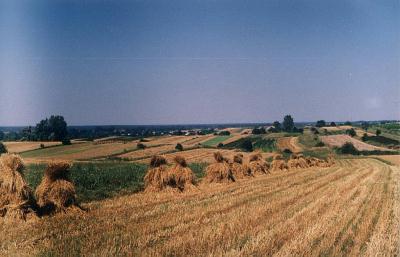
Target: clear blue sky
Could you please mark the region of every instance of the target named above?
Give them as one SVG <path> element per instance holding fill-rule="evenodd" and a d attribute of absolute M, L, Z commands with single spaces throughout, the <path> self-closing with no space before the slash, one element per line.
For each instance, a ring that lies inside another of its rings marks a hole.
<path fill-rule="evenodd" d="M 354 0 L 350 1 L 292 0 L 241 1 L 229 0 L 213 0 L 69 1 L 5 1 L 0 1 L 0 125 L 22 125 L 33 124 L 51 114 L 62 114 L 71 125 L 99 124 L 132 124 L 266 122 L 282 119 L 284 114 L 292 114 L 296 121 L 333 120 L 351 120 L 400 119 L 400 5 L 398 0 L 388 1 Z"/>

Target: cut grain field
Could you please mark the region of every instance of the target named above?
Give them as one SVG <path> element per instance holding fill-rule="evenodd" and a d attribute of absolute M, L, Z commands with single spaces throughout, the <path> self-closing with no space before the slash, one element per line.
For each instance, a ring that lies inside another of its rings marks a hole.
<path fill-rule="evenodd" d="M 122 154 L 122 152 L 136 149 L 137 141 L 126 143 L 120 143 L 120 142 L 105 144 L 97 144 L 93 142 L 89 142 L 69 145 L 62 145 L 54 147 L 49 148 L 39 149 L 32 151 L 22 153 L 21 156 L 28 162 L 36 160 L 48 161 L 53 160 L 80 160 L 100 158 L 112 155 Z"/>
<path fill-rule="evenodd" d="M 42 144 L 45 147 L 60 145 L 61 145 L 61 142 L 44 142 L 36 141 L 38 142 L 26 141 L 21 141 L 23 142 L 17 141 L 13 141 L 11 142 L 3 142 L 4 144 L 7 148 L 8 152 L 13 153 L 19 153 L 27 151 L 35 150 L 36 149 L 40 149 Z"/>
<path fill-rule="evenodd" d="M 6 256 L 178 256 L 352 256 L 395 256 L 399 252 L 400 210 L 399 167 L 388 165 L 378 160 L 372 159 L 342 159 L 330 168 L 315 168 L 270 174 L 225 185 L 201 185 L 197 191 L 180 194 L 163 193 L 155 194 L 142 193 L 89 203 L 84 206 L 90 209 L 88 213 L 79 215 L 72 213 L 16 225 L 1 223 L 3 231 L 0 235 L 0 252 Z"/>
<path fill-rule="evenodd" d="M 390 149 L 374 146 L 363 142 L 347 135 L 331 135 L 329 136 L 320 136 L 320 139 L 326 144 L 332 147 L 339 147 L 343 146 L 346 142 L 350 142 L 360 151 L 370 151 L 377 150 L 390 151 Z"/>

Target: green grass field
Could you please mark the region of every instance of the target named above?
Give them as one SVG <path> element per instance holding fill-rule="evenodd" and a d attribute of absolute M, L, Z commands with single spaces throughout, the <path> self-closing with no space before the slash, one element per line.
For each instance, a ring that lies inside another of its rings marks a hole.
<path fill-rule="evenodd" d="M 226 140 L 232 137 L 232 135 L 228 135 L 230 136 L 217 136 L 206 141 L 202 143 L 202 145 L 210 147 L 215 146 L 216 146 L 220 143 L 221 143 Z"/>
<path fill-rule="evenodd" d="M 88 202 L 96 200 L 100 200 L 116 196 L 129 194 L 143 190 L 144 186 L 144 178 L 148 165 L 124 162 L 93 162 L 91 163 L 75 163 L 70 170 L 70 178 L 76 186 L 78 200 L 81 202 Z M 26 179 L 29 185 L 34 189 L 38 186 L 42 178 L 46 166 L 43 164 L 32 164 L 27 167 L 25 174 Z M 207 165 L 206 163 L 194 163 L 189 165 L 199 180 L 204 176 L 204 172 Z"/>

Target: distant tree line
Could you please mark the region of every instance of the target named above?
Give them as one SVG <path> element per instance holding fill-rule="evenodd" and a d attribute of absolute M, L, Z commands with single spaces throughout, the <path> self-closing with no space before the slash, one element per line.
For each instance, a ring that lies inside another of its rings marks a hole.
<path fill-rule="evenodd" d="M 30 126 L 24 129 L 20 132 L 13 132 L 6 134 L 4 132 L 0 132 L 0 140 L 11 140 L 34 141 L 60 141 L 65 144 L 69 144 L 68 132 L 67 128 L 67 124 L 63 116 L 53 115 L 49 117 L 51 118 L 46 118 L 37 123 L 35 127 Z"/>

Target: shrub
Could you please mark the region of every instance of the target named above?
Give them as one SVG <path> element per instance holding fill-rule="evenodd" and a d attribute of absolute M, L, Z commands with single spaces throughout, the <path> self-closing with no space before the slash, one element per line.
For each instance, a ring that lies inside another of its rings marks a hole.
<path fill-rule="evenodd" d="M 144 149 L 147 147 L 142 143 L 138 143 L 137 145 L 137 149 Z"/>
<path fill-rule="evenodd" d="M 286 148 L 286 149 L 283 150 L 283 153 L 288 154 L 292 154 L 292 151 L 291 150 Z"/>
<path fill-rule="evenodd" d="M 178 143 L 177 143 L 175 147 L 175 149 L 179 151 L 183 151 L 183 147 L 182 144 Z"/>
<path fill-rule="evenodd" d="M 368 136 L 365 132 L 361 138 L 361 140 L 365 142 L 366 141 L 368 140 Z"/>
<path fill-rule="evenodd" d="M 224 136 L 229 136 L 230 134 L 230 132 L 228 131 L 223 131 L 219 132 L 219 135 Z"/>
<path fill-rule="evenodd" d="M 251 140 L 247 139 L 243 140 L 240 146 L 240 148 L 244 150 L 249 152 L 253 151 L 253 146 Z"/>
<path fill-rule="evenodd" d="M 356 136 L 356 131 L 352 128 L 347 130 L 346 129 L 346 133 L 352 137 Z"/>
<path fill-rule="evenodd" d="M 65 145 L 71 145 L 71 143 L 70 139 L 64 139 L 63 141 L 62 139 L 62 144 Z"/>
<path fill-rule="evenodd" d="M 343 146 L 339 148 L 340 153 L 345 154 L 349 154 L 358 155 L 359 153 L 359 152 L 351 142 L 346 142 Z"/>
<path fill-rule="evenodd" d="M 265 134 L 266 132 L 265 128 L 263 127 L 259 128 L 255 128 L 252 130 L 252 134 Z"/>
<path fill-rule="evenodd" d="M 1 141 L 0 144 L 0 154 L 5 153 L 7 153 L 8 152 L 6 147 Z"/>
<path fill-rule="evenodd" d="M 326 145 L 324 143 L 320 141 L 321 142 L 319 142 L 314 146 L 317 147 L 322 147 Z"/>
<path fill-rule="evenodd" d="M 46 147 L 45 146 L 42 142 L 40 145 L 40 149 L 41 147 L 42 149 Z"/>
<path fill-rule="evenodd" d="M 217 146 L 219 148 L 221 148 L 225 145 L 223 143 L 219 143 Z"/>
<path fill-rule="evenodd" d="M 331 122 L 330 125 L 332 127 L 336 127 L 336 123 L 335 122 Z"/>
<path fill-rule="evenodd" d="M 376 131 L 376 136 L 380 136 L 381 135 L 381 131 L 382 130 L 378 129 Z"/>

